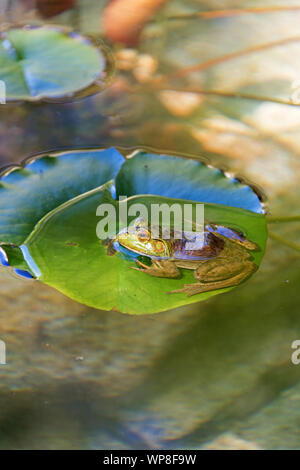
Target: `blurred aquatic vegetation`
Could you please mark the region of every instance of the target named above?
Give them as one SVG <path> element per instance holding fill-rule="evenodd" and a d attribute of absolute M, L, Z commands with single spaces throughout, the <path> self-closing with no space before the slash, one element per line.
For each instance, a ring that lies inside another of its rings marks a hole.
<path fill-rule="evenodd" d="M 104 37 L 113 42 L 121 43 L 127 46 L 136 46 L 139 42 L 142 31 L 144 27 L 158 12 L 169 0 L 113 0 L 108 2 L 103 11 L 101 18 L 101 24 Z"/>
<path fill-rule="evenodd" d="M 73 8 L 76 4 L 76 0 L 59 0 L 61 1 L 53 0 L 34 0 L 33 4 L 37 9 L 43 18 L 50 18 L 59 14 L 63 13 L 63 12 Z M 25 0 L 25 2 L 28 1 L 28 0 Z M 30 1 L 32 2 L 32 0 L 29 0 Z"/>

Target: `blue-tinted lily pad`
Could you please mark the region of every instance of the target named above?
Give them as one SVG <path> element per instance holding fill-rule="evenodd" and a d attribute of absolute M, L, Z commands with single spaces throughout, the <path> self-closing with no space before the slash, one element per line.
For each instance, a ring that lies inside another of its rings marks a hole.
<path fill-rule="evenodd" d="M 96 84 L 101 88 L 106 80 L 109 67 L 107 58 L 104 53 L 89 40 L 80 35 L 55 26 L 47 25 L 38 27 L 11 28 L 1 33 L 0 38 L 0 79 L 6 84 L 6 101 L 23 100 L 34 101 L 69 98 Z"/>
<path fill-rule="evenodd" d="M 0 190 L 0 236 L 2 265 L 12 265 L 19 275 L 36 278 L 78 301 L 99 309 L 113 309 L 133 314 L 153 313 L 206 299 L 234 287 L 216 288 L 188 297 L 185 292 L 169 293 L 195 281 L 193 269 L 181 267 L 180 275 L 176 278 L 151 276 L 131 268 L 136 267 L 137 256 L 126 256 L 120 252 L 110 253 L 110 242 L 99 239 L 97 231 L 99 220 L 103 220 L 104 214 L 97 211 L 100 205 L 109 204 L 116 216 L 116 224 L 107 235 L 112 240 L 125 225 L 120 224 L 119 213 L 126 203 L 129 209 L 140 203 L 150 211 L 153 205 L 165 204 L 169 207 L 176 203 L 184 210 L 185 204 L 191 204 L 194 212 L 197 205 L 204 202 L 204 214 L 206 222 L 220 226 L 220 234 L 228 233 L 221 227 L 227 227 L 241 234 L 254 246 L 248 257 L 253 268 L 245 280 L 257 269 L 263 256 L 267 239 L 266 222 L 258 196 L 249 186 L 227 178 L 217 170 L 192 160 L 176 157 L 151 155 L 141 152 L 127 160 L 115 149 L 104 150 L 65 152 L 57 156 L 49 155 L 28 163 L 22 168 L 2 175 Z M 127 197 L 119 201 L 119 195 Z"/>
<path fill-rule="evenodd" d="M 154 194 L 163 196 L 225 205 L 244 209 L 263 214 L 263 206 L 259 196 L 250 185 L 241 182 L 234 177 L 228 177 L 219 169 L 210 167 L 198 160 L 143 152 L 138 152 L 123 165 L 116 179 L 117 194 L 130 196 L 140 194 Z"/>
<path fill-rule="evenodd" d="M 21 245 L 33 229 L 36 223 L 49 212 L 63 203 L 74 197 L 101 185 L 114 178 L 124 161 L 123 156 L 114 148 L 105 150 L 90 150 L 53 153 L 27 160 L 23 167 L 15 167 L 5 170 L 0 180 L 0 243 L 6 243 Z"/>

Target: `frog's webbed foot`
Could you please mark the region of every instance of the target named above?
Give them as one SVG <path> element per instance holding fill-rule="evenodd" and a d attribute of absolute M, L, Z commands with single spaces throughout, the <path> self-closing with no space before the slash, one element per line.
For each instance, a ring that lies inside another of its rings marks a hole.
<path fill-rule="evenodd" d="M 214 290 L 222 289 L 229 287 L 233 287 L 239 284 L 244 280 L 249 277 L 250 273 L 248 272 L 240 272 L 240 273 L 230 278 L 221 281 L 205 282 L 198 281 L 198 282 L 190 284 L 184 284 L 184 287 L 180 289 L 168 292 L 166 293 L 185 293 L 189 297 L 193 295 Z"/>
<path fill-rule="evenodd" d="M 141 267 L 131 267 L 131 269 L 134 269 L 156 277 L 176 278 L 180 275 L 180 271 L 178 269 L 175 264 L 170 261 L 164 260 L 152 260 L 152 264 L 149 266 L 145 264 L 138 260 L 136 262 Z"/>

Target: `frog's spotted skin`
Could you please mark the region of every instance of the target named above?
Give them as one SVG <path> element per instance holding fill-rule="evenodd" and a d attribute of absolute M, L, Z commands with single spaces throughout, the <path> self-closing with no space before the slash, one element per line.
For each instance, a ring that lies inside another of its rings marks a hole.
<path fill-rule="evenodd" d="M 257 245 L 246 238 L 243 234 L 224 226 L 206 223 L 204 233 L 198 235 L 201 239 L 201 244 L 197 243 L 197 233 L 195 232 L 194 246 L 184 232 L 180 239 L 172 237 L 167 239 L 163 239 L 163 231 L 160 229 L 159 238 L 152 237 L 151 232 L 145 224 L 138 223 L 128 229 L 122 230 L 108 245 L 107 253 L 111 255 L 118 251 L 118 245 L 131 253 L 136 260 L 137 266 L 131 268 L 156 277 L 177 278 L 181 276 L 180 268 L 194 270 L 195 284 L 186 284 L 180 289 L 169 292 L 172 293 L 185 293 L 190 296 L 200 293 L 238 285 L 256 271 L 257 266 L 253 261 L 249 251 L 258 250 Z M 140 255 L 151 259 L 151 265 L 142 262 L 136 258 Z"/>

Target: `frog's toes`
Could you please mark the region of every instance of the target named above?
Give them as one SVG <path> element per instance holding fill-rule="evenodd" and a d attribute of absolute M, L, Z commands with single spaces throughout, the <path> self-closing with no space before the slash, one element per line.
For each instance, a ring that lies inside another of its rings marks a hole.
<path fill-rule="evenodd" d="M 147 265 L 138 260 L 135 262 L 137 263 L 139 267 L 133 266 L 130 267 L 130 268 L 138 271 L 143 272 L 150 275 L 157 276 L 161 276 L 161 274 L 159 270 L 156 267 L 150 266 Z"/>
<path fill-rule="evenodd" d="M 149 268 L 148 266 L 142 263 L 138 262 L 138 263 L 141 267 L 134 266 L 130 266 L 130 269 L 132 269 L 143 272 L 147 272 Z"/>
<path fill-rule="evenodd" d="M 116 252 L 116 250 L 114 248 L 112 239 L 106 238 L 108 239 L 102 240 L 102 245 L 107 247 L 107 255 L 109 256 L 113 256 Z"/>
<path fill-rule="evenodd" d="M 183 293 L 187 295 L 189 297 L 209 290 L 211 289 L 207 286 L 198 284 L 199 283 L 194 283 L 196 284 L 184 284 L 184 286 L 183 288 L 167 292 L 167 294 L 178 293 Z"/>
<path fill-rule="evenodd" d="M 142 270 L 147 270 L 151 267 L 148 265 L 147 265 L 144 263 L 138 260 L 136 260 L 136 263 L 143 268 Z M 140 270 L 142 269 L 137 268 L 136 269 Z"/>

